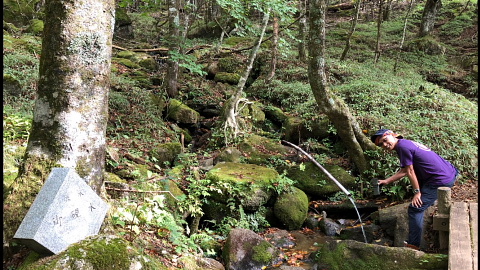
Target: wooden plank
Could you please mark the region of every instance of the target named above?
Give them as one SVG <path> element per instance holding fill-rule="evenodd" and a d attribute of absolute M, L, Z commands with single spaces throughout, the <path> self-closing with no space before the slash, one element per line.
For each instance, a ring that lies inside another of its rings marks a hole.
<path fill-rule="evenodd" d="M 464 202 L 454 202 L 451 207 L 450 211 L 449 240 L 449 247 L 448 270 L 472 270 L 473 266 L 471 240 L 470 223 L 468 209 L 468 204 Z"/>
<path fill-rule="evenodd" d="M 471 232 L 472 248 L 473 266 L 473 270 L 478 270 L 478 203 L 470 203 L 470 208 L 469 206 L 470 214 L 470 224 Z"/>

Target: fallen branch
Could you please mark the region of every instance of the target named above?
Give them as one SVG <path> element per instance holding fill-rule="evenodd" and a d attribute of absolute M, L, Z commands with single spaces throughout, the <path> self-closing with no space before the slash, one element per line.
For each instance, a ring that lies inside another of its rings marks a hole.
<path fill-rule="evenodd" d="M 167 52 L 170 50 L 167 48 L 162 48 L 144 49 L 129 49 L 121 47 L 116 45 L 112 45 L 112 47 L 117 49 L 125 51 L 142 52 L 156 52 L 158 51 L 163 52 Z"/>
<path fill-rule="evenodd" d="M 167 193 L 171 195 L 175 200 L 180 201 L 169 191 L 141 191 L 137 190 L 121 189 L 117 188 L 105 187 L 105 189 L 121 192 L 126 192 L 143 193 L 151 193 L 155 194 L 156 193 Z"/>

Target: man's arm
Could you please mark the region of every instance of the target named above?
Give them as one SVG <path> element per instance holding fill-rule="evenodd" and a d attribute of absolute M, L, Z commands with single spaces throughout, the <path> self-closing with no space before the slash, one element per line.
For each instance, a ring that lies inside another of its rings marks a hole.
<path fill-rule="evenodd" d="M 405 167 L 406 170 L 406 174 L 409 179 L 413 189 L 416 190 L 420 190 L 419 183 L 413 168 L 413 165 L 410 165 Z M 420 191 L 416 193 L 415 193 L 413 198 L 412 201 L 412 205 L 416 207 L 421 207 L 422 203 L 421 197 L 421 193 Z"/>

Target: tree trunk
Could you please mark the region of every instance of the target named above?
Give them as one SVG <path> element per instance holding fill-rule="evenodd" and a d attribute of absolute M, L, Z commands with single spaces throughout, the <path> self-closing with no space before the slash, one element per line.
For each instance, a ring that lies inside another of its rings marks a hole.
<path fill-rule="evenodd" d="M 363 150 L 376 148 L 362 132 L 354 116 L 350 113 L 347 105 L 340 99 L 332 94 L 327 84 L 325 70 L 325 20 L 326 0 L 310 0 L 309 39 L 309 60 L 308 75 L 313 94 L 319 107 L 328 117 L 335 127 L 341 139 L 345 144 L 349 155 L 352 160 L 361 174 L 368 168 L 366 157 L 363 153 Z"/>
<path fill-rule="evenodd" d="M 346 42 L 346 45 L 340 59 L 342 61 L 344 60 L 350 48 L 351 40 L 352 37 L 354 32 L 355 32 L 357 23 L 358 21 L 360 10 L 361 0 L 357 0 L 357 6 L 356 4 L 355 14 L 353 19 L 351 28 Z"/>
<path fill-rule="evenodd" d="M 442 4 L 441 0 L 427 0 L 424 9 L 422 16 L 422 19 L 419 32 L 419 37 L 423 37 L 429 35 L 432 30 L 433 30 L 436 17 L 437 13 L 440 9 L 442 5 Z"/>
<path fill-rule="evenodd" d="M 374 63 L 377 63 L 380 57 L 381 51 L 380 47 L 381 31 L 381 27 L 383 15 L 383 1 L 385 0 L 379 0 L 379 9 L 377 21 L 377 37 L 375 53 Z"/>
<path fill-rule="evenodd" d="M 299 18 L 298 33 L 298 37 L 299 41 L 298 46 L 298 56 L 299 60 L 303 62 L 306 61 L 306 51 L 305 44 L 307 28 L 306 19 L 306 5 L 305 0 L 300 0 L 299 3 L 299 12 L 302 14 L 300 20 Z"/>
<path fill-rule="evenodd" d="M 395 59 L 394 69 L 394 73 L 397 73 L 397 69 L 398 61 L 402 52 L 403 45 L 405 40 L 407 25 L 409 15 L 412 9 L 413 4 L 413 0 L 410 0 L 409 6 L 407 12 L 405 16 L 403 29 L 402 38 L 399 47 L 398 52 Z"/>
<path fill-rule="evenodd" d="M 108 118 L 108 97 L 110 82 L 112 41 L 115 4 L 114 0 L 91 0 L 77 1 L 51 0 L 46 2 L 45 11 L 45 26 L 43 35 L 37 96 L 34 111 L 34 117 L 26 151 L 16 179 L 4 203 L 4 252 L 26 213 L 53 167 L 72 167 L 92 188 L 98 194 L 102 186 L 105 164 L 106 130 Z"/>
<path fill-rule="evenodd" d="M 271 81 L 275 75 L 276 69 L 276 68 L 278 49 L 279 28 L 278 18 L 279 17 L 275 16 L 273 18 L 273 31 L 272 50 L 272 55 L 270 68 L 270 72 L 267 78 L 267 82 Z"/>
<path fill-rule="evenodd" d="M 178 54 L 180 50 L 179 46 L 180 42 L 180 29 L 178 4 L 178 0 L 169 0 L 169 7 L 168 11 L 169 21 L 169 38 L 168 36 L 169 44 L 169 48 L 173 54 L 177 53 Z M 167 70 L 167 92 L 168 96 L 173 98 L 178 95 L 178 87 L 177 85 L 178 81 L 179 65 L 178 60 L 172 59 L 171 54 L 167 62 L 168 69 Z"/>
<path fill-rule="evenodd" d="M 237 120 L 237 116 L 240 110 L 239 106 L 241 102 L 248 102 L 247 100 L 242 98 L 244 86 L 253 66 L 254 61 L 263 39 L 268 22 L 270 9 L 264 13 L 261 33 L 254 48 L 252 50 L 249 57 L 249 63 L 246 69 L 244 75 L 240 79 L 237 85 L 237 90 L 229 99 L 226 103 L 226 106 L 224 118 L 225 118 L 224 129 L 225 144 L 228 145 L 229 141 L 233 141 L 241 131 L 239 124 Z"/>

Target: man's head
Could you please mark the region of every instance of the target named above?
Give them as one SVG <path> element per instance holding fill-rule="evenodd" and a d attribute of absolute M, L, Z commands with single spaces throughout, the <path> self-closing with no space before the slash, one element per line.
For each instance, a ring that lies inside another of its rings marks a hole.
<path fill-rule="evenodd" d="M 397 134 L 390 130 L 386 129 L 379 129 L 375 134 L 371 136 L 371 141 L 376 145 L 388 150 L 393 150 L 398 140 L 403 138 L 402 136 Z"/>

